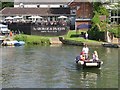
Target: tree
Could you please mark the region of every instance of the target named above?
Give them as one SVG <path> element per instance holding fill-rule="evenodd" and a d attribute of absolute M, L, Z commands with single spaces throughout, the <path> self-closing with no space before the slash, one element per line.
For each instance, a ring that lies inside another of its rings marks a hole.
<path fill-rule="evenodd" d="M 14 2 L 1 2 L 0 6 L 3 7 L 1 9 L 5 8 L 6 7 L 13 7 L 14 6 Z"/>
<path fill-rule="evenodd" d="M 100 22 L 100 20 L 99 15 L 96 11 L 95 14 L 93 18 L 92 17 L 92 22 L 95 24 L 99 24 Z"/>
<path fill-rule="evenodd" d="M 108 17 L 109 16 L 109 12 L 108 11 L 103 5 L 101 2 L 95 2 L 93 3 L 94 11 L 94 15 L 96 12 L 100 15 L 106 15 Z"/>

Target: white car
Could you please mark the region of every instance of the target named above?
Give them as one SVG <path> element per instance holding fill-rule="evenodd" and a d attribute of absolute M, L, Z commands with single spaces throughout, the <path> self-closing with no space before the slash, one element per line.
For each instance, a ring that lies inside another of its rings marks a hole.
<path fill-rule="evenodd" d="M 9 33 L 11 31 L 9 30 L 7 25 L 0 24 L 0 32 L 3 34 Z"/>

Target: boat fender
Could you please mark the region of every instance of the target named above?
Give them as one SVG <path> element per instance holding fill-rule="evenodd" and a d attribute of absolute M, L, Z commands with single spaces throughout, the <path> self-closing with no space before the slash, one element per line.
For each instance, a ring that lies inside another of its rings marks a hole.
<path fill-rule="evenodd" d="M 103 63 L 103 61 L 101 61 L 101 66 Z"/>
<path fill-rule="evenodd" d="M 78 61 L 78 65 L 79 64 L 83 65 L 84 63 L 84 61 Z"/>

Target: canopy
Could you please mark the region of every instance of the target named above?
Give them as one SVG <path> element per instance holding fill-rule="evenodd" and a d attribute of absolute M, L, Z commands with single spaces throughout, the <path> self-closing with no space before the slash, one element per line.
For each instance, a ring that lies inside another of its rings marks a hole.
<path fill-rule="evenodd" d="M 34 18 L 38 19 L 39 18 L 43 18 L 40 16 L 32 16 L 27 18 Z"/>
<path fill-rule="evenodd" d="M 59 16 L 58 18 L 60 19 L 64 18 L 68 18 L 65 16 Z"/>
<path fill-rule="evenodd" d="M 16 16 L 12 18 L 16 19 L 22 19 L 22 17 L 18 16 Z"/>
<path fill-rule="evenodd" d="M 9 19 L 7 20 L 13 19 L 15 18 L 9 16 L 5 18 L 6 20 Z"/>
<path fill-rule="evenodd" d="M 87 29 L 91 27 L 91 25 L 87 24 L 81 24 L 77 26 L 77 29 L 82 29 L 87 28 Z"/>

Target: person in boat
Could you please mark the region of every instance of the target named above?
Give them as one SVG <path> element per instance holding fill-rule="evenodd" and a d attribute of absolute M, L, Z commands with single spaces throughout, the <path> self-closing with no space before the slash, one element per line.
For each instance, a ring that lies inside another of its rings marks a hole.
<path fill-rule="evenodd" d="M 89 49 L 87 46 L 87 44 L 84 44 L 84 47 L 82 48 L 82 52 L 84 52 L 85 56 L 86 61 L 88 59 Z"/>
<path fill-rule="evenodd" d="M 80 60 L 83 61 L 85 60 L 85 53 L 82 51 L 80 54 Z"/>
<path fill-rule="evenodd" d="M 97 51 L 94 51 L 93 56 L 92 54 L 93 60 L 94 61 L 98 61 L 99 60 Z"/>

